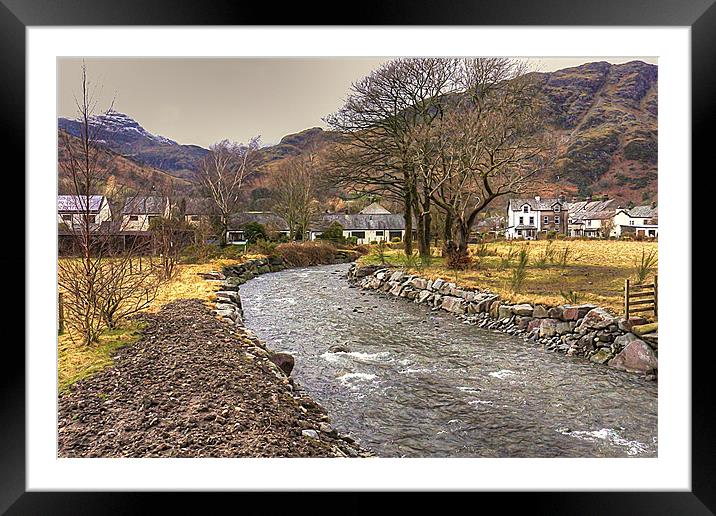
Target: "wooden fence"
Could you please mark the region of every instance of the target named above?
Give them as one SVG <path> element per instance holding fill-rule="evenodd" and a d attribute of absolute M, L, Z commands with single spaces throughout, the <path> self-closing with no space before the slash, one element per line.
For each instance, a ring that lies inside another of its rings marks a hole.
<path fill-rule="evenodd" d="M 58 300 L 58 334 L 62 334 L 64 331 L 64 304 L 63 293 L 59 291 Z"/>
<path fill-rule="evenodd" d="M 624 295 L 625 318 L 629 318 L 633 315 L 637 314 L 652 313 L 655 320 L 658 315 L 658 276 L 655 276 L 652 283 L 632 284 L 629 279 L 625 280 Z"/>

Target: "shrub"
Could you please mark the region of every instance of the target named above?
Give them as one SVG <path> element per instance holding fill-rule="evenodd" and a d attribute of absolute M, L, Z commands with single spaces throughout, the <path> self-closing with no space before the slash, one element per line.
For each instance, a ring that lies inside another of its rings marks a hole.
<path fill-rule="evenodd" d="M 343 235 L 344 227 L 337 221 L 335 221 L 329 225 L 327 229 L 316 237 L 321 240 L 325 240 L 342 243 L 346 241 Z"/>
<path fill-rule="evenodd" d="M 294 242 L 278 244 L 275 248 L 275 253 L 282 257 L 284 264 L 288 266 L 305 266 L 334 263 L 337 252 L 337 248 L 327 242 L 306 241 L 308 242 Z"/>
<path fill-rule="evenodd" d="M 643 249 L 641 257 L 639 261 L 635 261 L 635 275 L 638 283 L 643 283 L 654 269 L 657 264 L 657 254 L 655 250 L 651 250 L 647 255 L 645 249 Z"/>
<path fill-rule="evenodd" d="M 265 228 L 262 224 L 255 222 L 249 222 L 243 226 L 244 237 L 249 244 L 253 244 L 260 240 L 268 240 L 269 238 L 267 232 Z"/>
<path fill-rule="evenodd" d="M 191 264 L 204 263 L 217 257 L 221 254 L 221 250 L 218 245 L 210 244 L 193 244 L 186 247 L 183 251 L 179 259 L 180 263 Z"/>
<path fill-rule="evenodd" d="M 529 259 L 529 253 L 524 246 L 520 251 L 518 257 L 518 262 L 513 272 L 511 280 L 511 287 L 513 292 L 519 292 L 526 276 L 526 272 Z"/>
<path fill-rule="evenodd" d="M 565 292 L 560 290 L 560 294 L 567 304 L 576 305 L 579 301 L 579 293 L 575 291 L 571 290 Z"/>
<path fill-rule="evenodd" d="M 248 249 L 251 254 L 259 254 L 267 256 L 271 256 L 275 254 L 277 248 L 277 244 L 266 239 L 260 239 L 252 245 Z M 283 244 L 278 244 L 279 245 L 285 245 Z"/>

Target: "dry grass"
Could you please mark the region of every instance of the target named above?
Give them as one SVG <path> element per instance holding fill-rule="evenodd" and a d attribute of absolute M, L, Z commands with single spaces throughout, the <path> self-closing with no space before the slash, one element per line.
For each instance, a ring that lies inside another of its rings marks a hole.
<path fill-rule="evenodd" d="M 612 309 L 616 314 L 623 311 L 623 287 L 625 278 L 635 278 L 635 263 L 642 257 L 642 251 L 658 253 L 658 242 L 645 242 L 602 240 L 559 240 L 551 241 L 541 240 L 527 242 L 517 241 L 511 242 L 503 241 L 470 247 L 473 263 L 469 269 L 457 272 L 446 268 L 441 257 L 434 257 L 430 265 L 411 264 L 411 270 L 433 279 L 438 277 L 455 282 L 462 286 L 488 289 L 496 293 L 509 302 L 529 302 L 555 306 L 569 302 L 560 293 L 576 292 L 579 303 L 592 303 Z M 524 280 L 518 292 L 512 292 L 511 280 L 519 251 L 524 247 L 529 253 L 529 262 Z M 406 259 L 401 250 L 388 250 L 386 256 L 389 263 L 398 266 L 406 266 Z M 379 263 L 376 254 L 372 253 L 360 259 L 360 263 Z M 565 265 L 559 264 L 565 247 L 569 248 Z M 501 266 L 511 252 L 513 256 L 508 266 Z M 433 255 L 439 255 L 439 249 L 433 249 Z M 552 261 L 543 259 L 552 253 Z"/>
<path fill-rule="evenodd" d="M 112 355 L 118 348 L 132 344 L 140 338 L 142 327 L 137 321 L 123 321 L 117 329 L 105 331 L 100 337 L 99 343 L 91 346 L 85 346 L 68 332 L 58 336 L 58 392 L 63 393 L 74 383 L 95 373 L 112 364 Z M 239 263 L 244 260 L 218 259 L 204 264 L 178 265 L 176 275 L 172 280 L 161 287 L 156 298 L 147 311 L 157 311 L 165 304 L 180 299 L 198 298 L 208 302 L 213 299 L 213 292 L 217 289 L 216 284 L 205 280 L 197 274 L 201 272 L 220 271 L 223 266 Z M 258 258 L 261 256 L 247 256 L 243 259 Z"/>

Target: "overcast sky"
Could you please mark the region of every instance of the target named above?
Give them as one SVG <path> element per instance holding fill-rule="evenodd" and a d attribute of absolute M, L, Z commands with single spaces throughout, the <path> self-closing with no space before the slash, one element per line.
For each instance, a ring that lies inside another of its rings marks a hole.
<path fill-rule="evenodd" d="M 340 108 L 352 82 L 361 78 L 388 58 L 244 58 L 222 59 L 200 58 L 85 58 L 90 81 L 98 86 L 96 97 L 99 111 L 107 109 L 114 98 L 114 109 L 132 117 L 147 130 L 185 144 L 197 144 L 205 147 L 224 138 L 244 142 L 256 135 L 261 135 L 263 144 L 275 144 L 285 135 L 311 127 L 324 126 L 321 118 Z M 79 92 L 82 58 L 60 58 L 58 62 L 58 116 L 73 118 L 77 115 L 73 97 Z M 530 64 L 540 71 L 552 71 L 593 61 L 606 61 L 617 63 L 638 60 L 656 64 L 657 58 L 639 57 L 610 58 L 606 57 L 587 57 L 583 58 L 529 58 Z"/>

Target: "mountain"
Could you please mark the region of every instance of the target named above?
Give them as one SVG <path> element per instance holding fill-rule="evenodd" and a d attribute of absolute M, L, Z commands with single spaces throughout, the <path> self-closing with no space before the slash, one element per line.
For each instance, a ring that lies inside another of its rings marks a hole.
<path fill-rule="evenodd" d="M 558 137 L 559 147 L 558 159 L 552 168 L 540 178 L 543 184 L 535 187 L 543 196 L 565 193 L 570 196 L 606 195 L 619 201 L 641 203 L 657 200 L 658 126 L 658 66 L 638 61 L 621 64 L 595 62 L 547 73 L 537 72 L 532 74 L 546 104 L 548 115 L 544 129 Z M 209 150 L 193 145 L 181 145 L 171 139 L 151 134 L 129 116 L 115 111 L 95 119 L 103 125 L 100 137 L 109 149 L 139 165 L 196 183 L 198 165 Z M 327 150 L 339 140 L 337 133 L 314 127 L 283 137 L 278 144 L 259 149 L 259 173 L 252 178 L 249 190 L 268 188 L 271 172 L 286 159 L 316 148 Z M 59 128 L 75 135 L 79 134 L 78 122 L 59 118 Z M 137 172 L 135 180 L 143 176 Z"/>
<path fill-rule="evenodd" d="M 200 162 L 209 151 L 197 145 L 182 145 L 166 137 L 155 135 L 147 131 L 136 121 L 126 114 L 114 111 L 105 114 L 93 116 L 91 122 L 99 128 L 97 137 L 107 148 L 136 162 L 147 166 L 162 170 L 176 177 L 192 180 Z M 58 123 L 59 129 L 77 137 L 80 133 L 80 122 L 60 117 Z"/>
<path fill-rule="evenodd" d="M 160 191 L 172 191 L 176 193 L 183 193 L 191 191 L 193 184 L 185 179 L 173 176 L 164 171 L 138 163 L 101 145 L 97 161 L 99 169 L 106 171 L 107 176 L 102 185 L 104 191 L 95 193 L 110 195 L 112 189 L 120 185 L 129 188 L 138 193 L 149 193 L 152 189 Z M 64 143 L 66 136 L 73 151 L 77 156 L 81 155 L 81 143 L 79 139 L 60 130 L 58 137 L 60 141 L 58 156 L 58 160 L 60 164 L 67 162 L 69 157 L 68 151 Z M 58 170 L 58 194 L 70 194 L 74 193 L 70 178 L 59 166 Z"/>
<path fill-rule="evenodd" d="M 605 62 L 594 62 L 549 73 L 536 73 L 535 77 L 547 102 L 549 113 L 549 130 L 555 132 L 563 140 L 556 165 L 544 179 L 554 191 L 561 190 L 574 195 L 605 194 L 620 200 L 639 202 L 656 199 L 658 150 L 657 146 L 658 126 L 658 66 L 638 61 L 615 65 Z"/>

